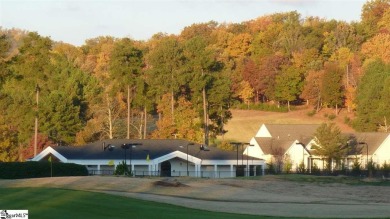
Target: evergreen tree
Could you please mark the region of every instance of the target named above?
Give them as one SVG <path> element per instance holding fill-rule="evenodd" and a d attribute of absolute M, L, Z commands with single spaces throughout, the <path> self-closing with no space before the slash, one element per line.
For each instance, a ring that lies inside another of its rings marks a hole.
<path fill-rule="evenodd" d="M 386 101 L 388 100 L 387 88 L 385 86 L 388 82 L 388 78 L 390 78 L 390 69 L 389 65 L 384 64 L 382 60 L 377 60 L 368 64 L 365 68 L 364 74 L 361 80 L 357 90 L 357 97 L 356 99 L 357 103 L 356 114 L 357 116 L 354 122 L 354 128 L 360 131 L 374 131 L 378 130 L 379 126 L 384 123 L 388 115 L 388 110 Z"/>
<path fill-rule="evenodd" d="M 312 148 L 318 156 L 322 156 L 326 158 L 328 163 L 328 170 L 330 171 L 334 165 L 334 161 L 338 162 L 345 155 L 347 151 L 346 145 L 347 141 L 342 135 L 340 129 L 333 123 L 328 124 L 324 123 L 314 132 L 314 145 L 313 143 Z"/>

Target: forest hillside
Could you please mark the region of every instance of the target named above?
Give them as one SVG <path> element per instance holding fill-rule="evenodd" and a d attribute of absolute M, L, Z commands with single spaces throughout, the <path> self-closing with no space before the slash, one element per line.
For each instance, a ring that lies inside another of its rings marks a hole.
<path fill-rule="evenodd" d="M 295 11 L 264 15 L 239 23 L 220 23 L 213 21 L 193 24 L 184 28 L 179 34 L 156 33 L 148 41 L 138 41 L 128 38 L 119 38 L 104 36 L 88 39 L 80 46 L 54 41 L 49 37 L 28 30 L 8 29 L 0 28 L 0 134 L 0 162 L 23 160 L 34 156 L 49 145 L 72 145 L 79 146 L 105 139 L 168 139 L 179 138 L 208 145 L 218 138 L 239 138 L 233 135 L 241 136 L 247 141 L 247 135 L 252 136 L 261 123 L 320 123 L 324 121 L 336 122 L 341 129 L 349 128 L 345 124 L 360 132 L 388 132 L 390 115 L 390 0 L 369 0 L 362 7 L 360 21 L 329 20 L 314 16 L 305 17 Z M 251 109 L 276 113 L 242 113 L 234 109 Z"/>

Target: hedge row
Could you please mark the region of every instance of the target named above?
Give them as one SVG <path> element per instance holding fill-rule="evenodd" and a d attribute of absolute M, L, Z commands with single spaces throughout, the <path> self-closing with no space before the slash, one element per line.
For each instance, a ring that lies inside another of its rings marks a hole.
<path fill-rule="evenodd" d="M 52 162 L 54 163 L 46 162 L 30 162 L 14 162 L 0 163 L 0 178 L 5 179 L 11 179 L 32 178 L 49 177 L 54 176 L 52 177 L 63 176 L 88 176 L 88 171 L 85 166 L 71 163 L 64 163 Z"/>
<path fill-rule="evenodd" d="M 234 109 L 251 110 L 257 110 L 275 112 L 288 112 L 288 110 L 287 106 L 280 106 L 269 104 L 264 103 L 250 104 L 248 105 L 244 103 L 239 104 L 233 105 L 232 109 L 233 107 Z M 291 106 L 291 109 L 295 107 Z"/>

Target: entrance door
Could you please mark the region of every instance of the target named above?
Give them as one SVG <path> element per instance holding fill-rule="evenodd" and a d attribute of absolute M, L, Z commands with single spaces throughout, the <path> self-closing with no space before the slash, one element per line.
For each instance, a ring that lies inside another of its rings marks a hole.
<path fill-rule="evenodd" d="M 169 161 L 165 161 L 161 163 L 161 176 L 164 177 L 170 177 L 171 175 L 171 165 Z"/>

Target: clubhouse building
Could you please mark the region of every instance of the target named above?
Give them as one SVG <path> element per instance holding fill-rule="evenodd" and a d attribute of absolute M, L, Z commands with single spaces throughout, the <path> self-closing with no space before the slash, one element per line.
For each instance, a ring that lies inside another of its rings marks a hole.
<path fill-rule="evenodd" d="M 53 162 L 74 163 L 86 166 L 91 175 L 111 175 L 120 163 L 125 162 L 135 176 L 161 176 L 166 177 L 173 176 L 177 177 L 182 176 L 216 178 L 221 178 L 243 176 L 255 176 L 264 174 L 265 164 L 264 159 L 243 155 L 243 145 L 237 146 L 237 151 L 225 151 L 215 147 L 206 147 L 202 145 L 179 139 L 149 139 L 145 140 L 113 139 L 100 141 L 81 146 L 49 146 L 31 160 L 34 161 L 43 161 L 48 160 L 50 156 Z"/>

